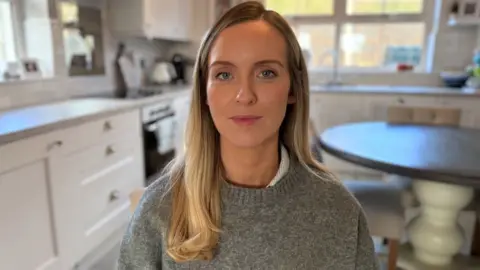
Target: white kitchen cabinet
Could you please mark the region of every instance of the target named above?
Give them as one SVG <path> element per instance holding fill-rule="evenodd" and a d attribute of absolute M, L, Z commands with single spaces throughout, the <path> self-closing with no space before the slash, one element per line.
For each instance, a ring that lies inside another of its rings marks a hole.
<path fill-rule="evenodd" d="M 41 159 L 35 162 L 24 166 L 0 173 L 0 211 L 2 215 L 0 219 L 0 269 L 26 269 L 62 270 L 54 232 L 53 213 L 50 204 L 48 176 L 46 159 Z"/>
<path fill-rule="evenodd" d="M 91 147 L 63 155 L 58 155 L 51 158 L 51 165 L 52 171 L 51 175 L 53 203 L 59 226 L 57 232 L 60 247 L 65 251 L 64 255 L 71 264 L 81 264 L 81 259 L 108 238 L 108 236 L 129 220 L 129 193 L 133 190 L 143 186 L 143 164 L 141 144 L 141 138 L 137 136 L 124 136 L 115 138 Z"/>
<path fill-rule="evenodd" d="M 370 109 L 367 95 L 350 95 L 342 93 L 338 94 L 318 94 L 311 95 L 311 105 L 310 116 L 314 123 L 317 130 L 316 131 L 319 135 L 327 129 L 342 124 L 358 122 L 371 121 Z M 371 178 L 381 178 L 380 173 L 339 159 L 323 151 L 322 154 L 324 162 L 328 168 L 343 178 L 355 179 L 367 176 Z"/>
<path fill-rule="evenodd" d="M 124 37 L 146 37 L 150 39 L 161 39 L 183 41 L 187 41 L 191 39 L 191 19 L 193 14 L 191 6 L 194 0 L 109 0 L 109 9 L 110 25 L 112 32 L 116 35 Z"/>
<path fill-rule="evenodd" d="M 0 269 L 19 269 L 70 270 L 82 266 L 86 257 L 129 221 L 129 193 L 133 190 L 144 186 L 144 170 L 142 137 L 140 115 L 138 109 L 82 123 L 73 127 L 61 129 L 9 144 L 0 147 L 0 210 L 4 214 L 0 220 Z"/>

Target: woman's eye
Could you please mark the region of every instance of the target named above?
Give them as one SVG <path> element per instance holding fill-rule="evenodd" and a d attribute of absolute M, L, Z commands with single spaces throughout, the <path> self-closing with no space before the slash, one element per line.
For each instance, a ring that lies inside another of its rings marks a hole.
<path fill-rule="evenodd" d="M 265 70 L 260 73 L 260 77 L 265 78 L 272 78 L 276 77 L 276 73 L 274 71 L 270 70 Z"/>
<path fill-rule="evenodd" d="M 218 74 L 217 72 L 216 78 L 220 80 L 227 80 L 231 79 L 232 76 L 231 73 L 227 72 L 219 72 Z"/>

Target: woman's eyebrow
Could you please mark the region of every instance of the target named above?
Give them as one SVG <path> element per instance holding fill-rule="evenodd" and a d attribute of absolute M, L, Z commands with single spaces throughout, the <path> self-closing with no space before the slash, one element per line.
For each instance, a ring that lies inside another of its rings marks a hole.
<path fill-rule="evenodd" d="M 264 59 L 266 60 L 261 60 L 256 62 L 255 65 L 276 64 L 284 68 L 284 66 L 280 61 L 272 59 Z M 215 61 L 210 64 L 209 67 L 210 68 L 216 65 L 227 66 L 236 66 L 232 62 L 219 60 L 220 61 Z"/>
<path fill-rule="evenodd" d="M 276 64 L 282 67 L 283 69 L 284 67 L 284 66 L 280 61 L 272 59 L 266 59 L 268 60 L 263 60 L 256 62 L 256 65 L 272 64 Z"/>
<path fill-rule="evenodd" d="M 217 65 L 228 66 L 236 66 L 232 63 L 227 61 L 216 61 L 212 62 L 209 66 L 210 67 Z"/>

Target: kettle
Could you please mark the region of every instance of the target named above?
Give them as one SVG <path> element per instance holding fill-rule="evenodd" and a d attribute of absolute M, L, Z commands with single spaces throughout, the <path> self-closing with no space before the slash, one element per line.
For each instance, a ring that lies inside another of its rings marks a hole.
<path fill-rule="evenodd" d="M 150 80 L 154 83 L 160 84 L 169 83 L 177 76 L 175 68 L 172 63 L 166 62 L 159 62 L 154 65 L 154 66 L 152 71 Z"/>

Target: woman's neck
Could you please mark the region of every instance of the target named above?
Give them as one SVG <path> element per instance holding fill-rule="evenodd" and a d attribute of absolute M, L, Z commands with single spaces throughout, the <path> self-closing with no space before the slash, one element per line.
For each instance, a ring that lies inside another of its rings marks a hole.
<path fill-rule="evenodd" d="M 232 184 L 244 187 L 261 188 L 268 186 L 277 173 L 279 165 L 280 159 L 278 144 L 278 139 L 266 142 L 262 145 L 250 148 L 236 146 L 226 140 L 220 139 L 220 147 L 221 159 L 226 175 L 227 180 Z"/>

